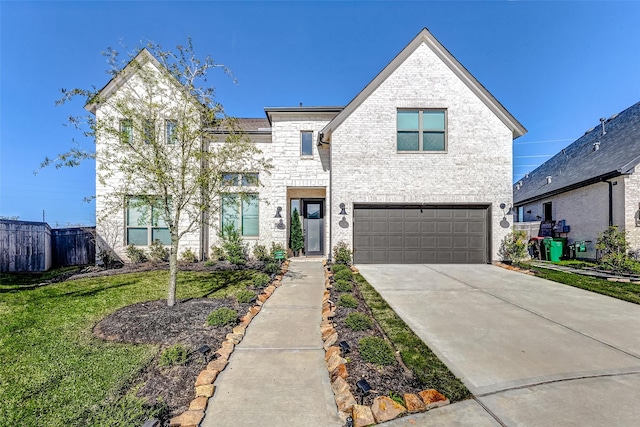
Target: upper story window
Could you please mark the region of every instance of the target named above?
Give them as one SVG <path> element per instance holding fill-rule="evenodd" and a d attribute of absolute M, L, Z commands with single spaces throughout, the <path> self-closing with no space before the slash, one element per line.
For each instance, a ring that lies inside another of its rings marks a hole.
<path fill-rule="evenodd" d="M 174 120 L 166 120 L 165 123 L 165 139 L 167 144 L 171 144 L 172 145 L 176 143 L 176 138 L 177 138 L 176 134 L 177 122 Z"/>
<path fill-rule="evenodd" d="M 230 186 L 253 187 L 257 186 L 259 183 L 259 173 L 224 173 L 223 176 L 223 181 L 225 185 Z"/>
<path fill-rule="evenodd" d="M 313 131 L 301 131 L 301 156 L 313 156 Z"/>
<path fill-rule="evenodd" d="M 162 208 L 159 203 L 149 203 L 139 197 L 131 197 L 127 200 L 126 213 L 126 245 L 140 245 L 144 246 L 149 245 L 157 239 L 164 245 L 172 244 L 169 229 L 165 220 L 162 214 Z"/>
<path fill-rule="evenodd" d="M 397 152 L 441 152 L 446 151 L 446 110 L 398 110 L 397 115 Z"/>
<path fill-rule="evenodd" d="M 133 125 L 132 120 L 128 119 L 123 119 L 125 120 L 120 120 L 120 139 L 122 143 L 126 143 L 130 144 L 133 140 Z"/>

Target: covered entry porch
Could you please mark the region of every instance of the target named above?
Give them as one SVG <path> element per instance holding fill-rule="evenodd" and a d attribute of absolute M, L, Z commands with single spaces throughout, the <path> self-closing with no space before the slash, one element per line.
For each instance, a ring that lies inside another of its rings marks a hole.
<path fill-rule="evenodd" d="M 291 228 L 294 211 L 299 217 L 304 238 L 304 246 L 300 255 L 311 256 L 325 256 L 328 252 L 329 245 L 328 238 L 328 221 L 325 220 L 327 203 L 326 196 L 326 187 L 287 187 L 287 204 L 288 208 L 287 215 L 287 245 L 291 250 L 290 246 L 292 227 Z"/>

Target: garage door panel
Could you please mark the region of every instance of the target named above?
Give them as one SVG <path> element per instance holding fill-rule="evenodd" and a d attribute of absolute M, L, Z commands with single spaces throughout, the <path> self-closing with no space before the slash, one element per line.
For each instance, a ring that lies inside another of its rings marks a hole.
<path fill-rule="evenodd" d="M 487 252 L 488 240 L 487 209 L 483 207 L 421 207 L 405 207 L 387 206 L 360 208 L 356 206 L 354 210 L 354 258 L 356 263 L 486 263 L 488 258 Z"/>

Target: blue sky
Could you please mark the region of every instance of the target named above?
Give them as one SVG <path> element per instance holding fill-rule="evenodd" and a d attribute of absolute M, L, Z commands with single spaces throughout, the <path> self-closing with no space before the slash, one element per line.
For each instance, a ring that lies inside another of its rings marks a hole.
<path fill-rule="evenodd" d="M 43 2 L 0 2 L 0 215 L 39 221 L 43 211 L 52 227 L 95 223 L 95 204 L 82 202 L 84 197 L 94 195 L 95 167 L 92 163 L 73 169 L 46 169 L 33 174 L 44 157 L 65 151 L 80 134 L 64 126 L 66 116 L 82 114 L 82 101 L 56 108 L 60 88 L 103 86 L 108 81 L 106 60 L 99 53 L 108 46 L 117 47 L 120 39 L 130 47 L 150 39 L 168 48 L 184 43 L 190 35 L 200 56 L 211 53 L 216 60 L 232 69 L 238 84 L 220 72 L 210 79 L 228 113 L 238 117 L 264 117 L 264 106 L 323 105 L 345 105 L 425 26 L 530 132 L 514 142 L 514 181 L 531 170 L 607 117 L 640 101 L 640 3 L 630 2 L 144 2 Z M 80 141 L 89 148 L 92 141 Z"/>

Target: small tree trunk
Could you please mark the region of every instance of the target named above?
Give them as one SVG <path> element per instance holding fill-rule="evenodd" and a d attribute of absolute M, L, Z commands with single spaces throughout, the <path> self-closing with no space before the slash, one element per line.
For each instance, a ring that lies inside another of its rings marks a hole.
<path fill-rule="evenodd" d="M 174 306 L 176 301 L 176 287 L 178 267 L 178 239 L 172 235 L 171 239 L 171 243 L 169 273 L 169 282 L 167 304 L 170 307 Z"/>

